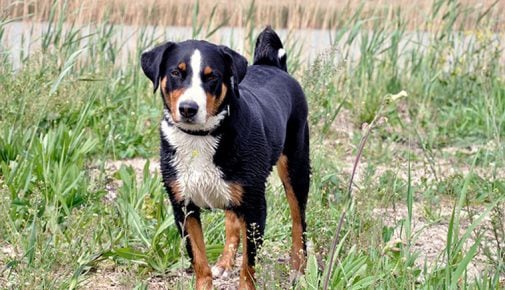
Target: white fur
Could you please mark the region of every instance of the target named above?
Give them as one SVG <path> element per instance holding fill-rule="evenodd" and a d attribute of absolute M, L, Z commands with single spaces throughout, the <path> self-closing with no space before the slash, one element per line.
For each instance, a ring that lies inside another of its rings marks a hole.
<path fill-rule="evenodd" d="M 175 153 L 171 162 L 177 172 L 177 182 L 182 196 L 185 200 L 186 204 L 191 201 L 196 205 L 200 207 L 221 208 L 228 206 L 231 200 L 231 193 L 229 185 L 224 181 L 222 172 L 217 168 L 213 162 L 213 158 L 219 143 L 219 138 L 212 136 L 196 136 L 185 133 L 173 126 L 168 125 L 167 121 L 163 120 L 161 125 L 162 137 L 166 139 L 175 149 Z"/>
<path fill-rule="evenodd" d="M 286 53 L 286 51 L 282 48 L 278 50 L 278 58 L 281 59 Z"/>
<path fill-rule="evenodd" d="M 204 125 L 206 122 L 207 113 L 206 110 L 206 105 L 207 101 L 206 94 L 202 86 L 202 82 L 200 74 L 201 67 L 202 65 L 201 54 L 199 50 L 195 49 L 190 59 L 190 64 L 193 72 L 190 85 L 181 96 L 177 102 L 175 111 L 179 114 L 178 109 L 181 102 L 188 101 L 195 101 L 199 108 L 197 113 L 194 118 L 194 125 Z M 193 130 L 201 130 L 200 128 Z"/>

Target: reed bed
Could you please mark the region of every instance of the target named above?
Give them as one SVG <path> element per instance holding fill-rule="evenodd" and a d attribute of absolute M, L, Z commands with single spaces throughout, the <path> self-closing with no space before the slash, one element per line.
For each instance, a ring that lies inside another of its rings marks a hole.
<path fill-rule="evenodd" d="M 99 23 L 104 20 L 117 24 L 171 26 L 191 26 L 194 21 L 193 13 L 198 7 L 199 11 L 196 20 L 201 22 L 210 19 L 228 26 L 241 27 L 245 26 L 244 15 L 251 13 L 249 9 L 254 8 L 253 23 L 258 26 L 272 25 L 278 28 L 298 29 L 302 28 L 329 29 L 341 28 L 346 18 L 359 12 L 366 17 L 379 17 L 385 22 L 390 22 L 401 17 L 406 23 L 406 28 L 410 30 L 422 29 L 426 31 L 435 31 L 439 29 L 447 11 L 437 12 L 437 17 L 432 17 L 431 13 L 439 9 L 446 1 L 438 0 L 409 1 L 405 0 L 351 1 L 333 1 L 317 0 L 313 1 L 291 0 L 272 1 L 262 0 L 251 1 L 245 0 L 194 1 L 174 0 L 161 1 L 97 0 L 84 1 L 70 0 L 53 1 L 49 0 L 27 1 L 1 0 L 2 15 L 33 21 L 47 21 L 53 12 L 69 21 L 79 23 Z M 463 0 L 461 1 L 449 1 L 449 9 L 457 9 L 462 15 L 454 25 L 460 30 L 472 29 L 484 19 L 478 16 L 487 10 L 485 20 L 490 22 L 489 26 L 494 32 L 502 31 L 505 27 L 505 2 L 497 0 Z M 372 28 L 372 24 L 366 22 L 364 28 Z"/>

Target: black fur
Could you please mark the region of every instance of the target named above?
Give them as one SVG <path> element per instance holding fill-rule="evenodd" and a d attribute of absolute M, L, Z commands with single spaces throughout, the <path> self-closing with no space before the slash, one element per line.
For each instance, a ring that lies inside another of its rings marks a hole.
<path fill-rule="evenodd" d="M 282 153 L 288 158 L 288 173 L 298 201 L 303 220 L 303 229 L 305 233 L 305 209 L 309 186 L 309 134 L 307 120 L 308 109 L 304 93 L 298 82 L 287 73 L 286 58 L 278 59 L 278 51 L 283 45 L 273 30 L 269 27 L 260 34 L 257 42 L 254 65 L 247 67 L 247 60 L 227 47 L 213 45 L 200 41 L 189 41 L 177 44 L 168 43 L 142 55 L 142 68 L 156 89 L 160 78 L 167 75 L 177 62 L 186 57 L 185 50 L 197 48 L 202 52 L 202 58 L 209 61 L 223 73 L 221 81 L 233 89 L 227 96 L 222 106 L 229 106 L 230 114 L 221 123 L 219 127 L 208 133 L 221 138 L 213 160 L 216 166 L 221 170 L 225 181 L 240 184 L 244 190 L 240 205 L 230 205 L 227 209 L 235 211 L 248 225 L 248 255 L 250 263 L 254 265 L 257 247 L 261 244 L 264 231 L 267 211 L 265 195 L 265 182 Z M 182 235 L 186 234 L 181 227 L 185 215 L 189 213 L 199 219 L 200 209 L 191 202 L 186 208 L 183 202 L 177 201 L 170 186 L 177 176 L 177 172 L 171 162 L 175 149 L 162 135 L 161 142 L 161 168 L 164 184 L 173 207 L 177 226 Z M 169 83 L 167 90 L 174 89 L 179 84 Z M 187 242 L 188 252 L 192 258 L 191 246 Z"/>
<path fill-rule="evenodd" d="M 141 66 L 146 76 L 153 82 L 154 91 L 155 93 L 159 85 L 159 79 L 162 68 L 164 57 L 165 59 L 165 53 L 170 51 L 170 48 L 176 45 L 172 42 L 168 42 L 163 45 L 157 47 L 152 50 L 142 54 L 141 59 Z"/>
<path fill-rule="evenodd" d="M 287 72 L 287 57 L 285 54 L 279 58 L 278 53 L 280 49 L 284 49 L 282 43 L 280 39 L 273 29 L 269 26 L 267 26 L 262 33 L 258 36 L 255 49 L 254 56 L 254 65 L 266 65 L 275 66 Z"/>

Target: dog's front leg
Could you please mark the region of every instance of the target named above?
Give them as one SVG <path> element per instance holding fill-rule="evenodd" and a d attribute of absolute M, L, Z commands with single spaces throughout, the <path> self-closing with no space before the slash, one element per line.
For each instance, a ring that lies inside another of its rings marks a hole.
<path fill-rule="evenodd" d="M 206 255 L 205 246 L 201 224 L 200 219 L 190 215 L 186 220 L 186 224 L 185 227 L 188 234 L 189 239 L 193 258 L 192 263 L 195 272 L 196 278 L 196 290 L 205 289 L 212 289 L 212 279 L 211 270 L 208 263 Z"/>
<path fill-rule="evenodd" d="M 246 289 L 248 290 L 255 289 L 255 273 L 254 264 L 255 266 L 257 252 L 262 244 L 265 227 L 266 217 L 266 201 L 263 193 L 258 193 L 253 203 L 245 204 L 242 213 L 242 227 L 243 251 L 243 261 L 240 276 L 239 289 Z"/>
<path fill-rule="evenodd" d="M 212 267 L 212 273 L 214 277 L 218 277 L 227 278 L 231 275 L 234 263 L 240 240 L 241 221 L 237 215 L 233 210 L 225 210 L 225 243 L 223 252 L 221 256 L 216 265 Z"/>
<path fill-rule="evenodd" d="M 208 290 L 212 289 L 212 277 L 211 272 L 206 255 L 204 239 L 200 218 L 200 212 L 198 207 L 190 205 L 187 207 L 185 212 L 182 206 L 178 204 L 173 205 L 176 221 L 180 229 L 185 229 L 182 232 L 183 238 L 187 238 L 186 247 L 192 263 L 196 278 L 196 290 Z"/>

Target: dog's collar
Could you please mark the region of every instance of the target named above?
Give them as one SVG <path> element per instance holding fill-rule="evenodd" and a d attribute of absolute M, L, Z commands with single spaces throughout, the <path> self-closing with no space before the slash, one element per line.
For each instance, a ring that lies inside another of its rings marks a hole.
<path fill-rule="evenodd" d="M 207 131 L 205 130 L 186 130 L 177 126 L 175 126 L 177 129 L 187 134 L 197 136 L 206 136 L 211 135 L 211 133 L 215 131 L 216 128 L 212 130 Z"/>
<path fill-rule="evenodd" d="M 164 115 L 164 119 L 168 122 L 167 123 L 181 131 L 187 134 L 197 136 L 207 136 L 212 134 L 218 130 L 221 126 L 223 121 L 226 117 L 230 116 L 230 110 L 229 105 L 227 105 L 225 110 L 216 115 L 217 118 L 215 122 L 215 125 L 210 128 L 207 130 L 193 130 L 182 128 L 181 126 L 177 126 L 173 120 L 171 115 L 168 110 L 165 109 Z"/>

